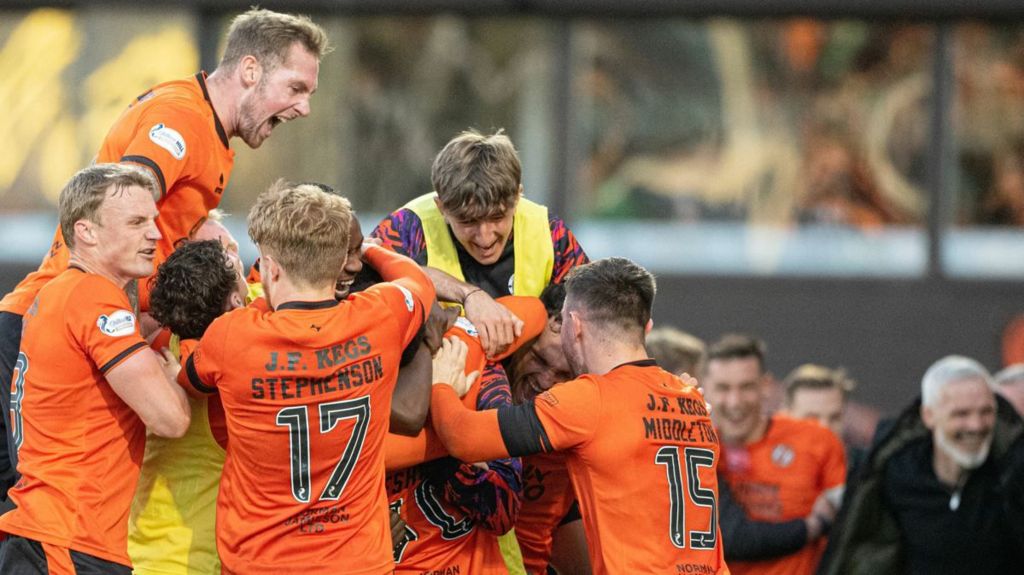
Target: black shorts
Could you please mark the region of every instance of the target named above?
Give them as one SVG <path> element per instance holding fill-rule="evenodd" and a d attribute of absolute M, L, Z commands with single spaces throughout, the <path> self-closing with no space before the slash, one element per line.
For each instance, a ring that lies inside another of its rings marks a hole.
<path fill-rule="evenodd" d="M 22 316 L 8 312 L 0 312 L 0 390 L 7 390 L 7 393 L 0 393 L 0 448 L 0 500 L 5 500 L 8 489 L 16 482 L 17 477 L 15 472 L 17 454 L 13 447 L 13 438 L 7 422 L 9 422 L 11 377 L 18 356 L 22 330 Z"/>
<path fill-rule="evenodd" d="M 104 560 L 87 554 L 13 535 L 9 535 L 0 545 L 0 573 L 24 575 L 131 575 L 132 569 L 128 566 Z"/>

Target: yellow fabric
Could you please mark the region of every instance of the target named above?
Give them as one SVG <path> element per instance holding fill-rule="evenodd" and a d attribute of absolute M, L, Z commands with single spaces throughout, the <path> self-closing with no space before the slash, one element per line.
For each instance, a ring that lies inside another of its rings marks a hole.
<path fill-rule="evenodd" d="M 221 570 L 216 548 L 215 525 L 216 500 L 225 453 L 211 434 L 206 399 L 189 398 L 191 409 L 191 425 L 181 439 L 168 439 L 148 434 L 142 468 L 129 520 L 128 550 L 136 574 L 184 575 L 193 574 L 219 574 Z M 180 351 L 178 336 L 172 336 L 170 347 L 177 357 Z"/>
<path fill-rule="evenodd" d="M 248 283 L 248 291 L 246 299 L 246 305 L 250 304 L 255 300 L 259 298 L 264 296 L 264 292 L 263 287 L 261 282 L 257 282 L 253 283 Z"/>
<path fill-rule="evenodd" d="M 510 575 L 528 575 L 524 566 L 521 551 L 513 529 L 507 533 L 498 537 L 499 548 L 501 552 L 507 568 Z"/>
<path fill-rule="evenodd" d="M 513 221 L 513 240 L 515 257 L 512 294 L 538 297 L 550 281 L 554 263 L 554 247 L 552 242 L 547 208 L 520 196 Z M 458 255 L 447 225 L 435 202 L 436 194 L 430 193 L 414 199 L 403 207 L 412 211 L 421 219 L 427 252 L 427 265 L 445 272 L 461 281 L 465 281 L 458 259 Z"/>

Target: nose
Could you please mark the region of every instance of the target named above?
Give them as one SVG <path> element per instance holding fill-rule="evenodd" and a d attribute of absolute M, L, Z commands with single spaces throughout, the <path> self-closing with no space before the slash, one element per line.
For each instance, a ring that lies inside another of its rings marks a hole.
<path fill-rule="evenodd" d="M 301 117 L 305 117 L 309 115 L 311 111 L 310 97 L 306 95 L 296 104 L 295 109 Z"/>
<path fill-rule="evenodd" d="M 154 220 L 150 220 L 147 228 L 145 237 L 150 240 L 157 241 L 161 239 L 162 235 Z"/>
<path fill-rule="evenodd" d="M 495 222 L 484 221 L 479 224 L 476 231 L 476 235 L 479 242 L 486 245 L 491 243 L 495 239 L 497 230 L 497 223 Z"/>
<path fill-rule="evenodd" d="M 357 256 L 355 257 L 348 257 L 344 266 L 344 269 L 348 274 L 353 276 L 357 274 L 361 271 L 363 267 L 363 263 L 361 258 Z"/>

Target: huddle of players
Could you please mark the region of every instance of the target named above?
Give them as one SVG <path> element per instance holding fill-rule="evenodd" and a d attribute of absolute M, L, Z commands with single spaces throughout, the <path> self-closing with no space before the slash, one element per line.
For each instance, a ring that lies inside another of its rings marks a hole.
<path fill-rule="evenodd" d="M 581 549 L 559 524 L 583 524 L 589 557 L 576 563 L 600 573 L 727 573 L 718 523 L 719 438 L 694 380 L 665 372 L 649 359 L 644 343 L 655 293 L 654 279 L 644 268 L 618 257 L 590 263 L 562 222 L 522 196 L 518 159 L 506 137 L 462 134 L 442 150 L 432 172 L 436 193 L 416 198 L 377 227 L 378 241 L 364 241 L 349 202 L 323 185 L 279 182 L 258 197 L 248 217 L 249 236 L 259 249 L 258 286 L 246 288 L 233 240 L 195 241 L 217 225 L 206 221 L 231 173 L 233 136 L 257 148 L 278 123 L 307 115 L 327 39 L 322 30 L 306 18 L 253 9 L 232 22 L 223 59 L 214 73 L 160 85 L 139 97 L 118 120 L 100 149 L 100 163 L 76 173 L 60 195 L 60 227 L 45 262 L 0 303 L 4 361 L 11 367 L 8 446 L 21 477 L 8 494 L 14 508 L 0 517 L 0 572 L 132 572 L 190 572 L 221 569 L 229 573 L 388 573 L 395 569 L 419 573 L 501 573 L 520 570 L 516 547 L 495 538 L 513 527 L 529 572 L 544 572 L 553 547 Z M 351 289 L 365 263 L 381 280 L 358 291 Z M 461 304 L 467 316 L 458 320 L 435 307 L 436 300 Z M 166 326 L 152 345 L 142 310 Z M 469 181 L 470 195 L 445 194 Z"/>

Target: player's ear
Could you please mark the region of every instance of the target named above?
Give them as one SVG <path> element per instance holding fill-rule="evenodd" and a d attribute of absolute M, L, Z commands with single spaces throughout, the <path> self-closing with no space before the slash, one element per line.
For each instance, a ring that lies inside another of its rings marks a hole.
<path fill-rule="evenodd" d="M 654 325 L 653 318 L 650 318 L 647 322 L 645 326 L 644 331 L 645 336 L 649 334 L 652 330 Z"/>
<path fill-rule="evenodd" d="M 74 223 L 73 227 L 75 244 L 79 243 L 92 246 L 98 244 L 96 225 L 94 222 L 84 219 L 80 219 Z"/>
<path fill-rule="evenodd" d="M 920 408 L 920 412 L 922 420 L 927 429 L 934 429 L 935 423 L 935 416 L 934 412 L 931 407 L 922 404 Z"/>
<path fill-rule="evenodd" d="M 238 71 L 243 87 L 248 88 L 257 85 L 263 72 L 262 67 L 258 59 L 252 55 L 246 55 L 241 58 L 238 65 Z"/>

